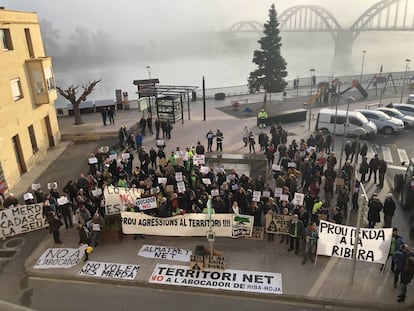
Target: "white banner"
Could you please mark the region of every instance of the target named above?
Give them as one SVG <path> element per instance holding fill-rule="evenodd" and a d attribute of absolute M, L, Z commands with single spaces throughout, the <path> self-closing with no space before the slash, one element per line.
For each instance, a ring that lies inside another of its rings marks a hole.
<path fill-rule="evenodd" d="M 143 245 L 139 251 L 137 255 L 147 258 L 162 259 L 179 261 L 188 262 L 190 261 L 190 256 L 192 255 L 192 251 L 178 248 L 174 247 L 163 246 L 151 245 Z"/>
<path fill-rule="evenodd" d="M 124 211 L 128 204 L 129 203 L 135 205 L 136 200 L 141 198 L 141 194 L 145 191 L 140 188 L 126 188 L 110 186 L 106 186 L 103 193 L 105 198 L 105 211 L 106 215 L 118 214 L 123 211 Z"/>
<path fill-rule="evenodd" d="M 320 255 L 331 256 L 349 259 L 352 259 L 354 249 L 356 228 L 348 226 L 340 225 L 321 220 L 319 230 L 319 237 L 317 249 L 317 254 Z M 384 264 L 387 258 L 389 252 L 392 235 L 392 228 L 380 229 L 373 229 L 361 228 L 359 237 L 358 250 L 356 256 L 357 260 Z"/>
<path fill-rule="evenodd" d="M 156 198 L 154 197 L 146 197 L 148 198 L 137 199 L 136 202 L 136 206 L 142 211 L 157 208 Z"/>
<path fill-rule="evenodd" d="M 213 230 L 218 237 L 231 237 L 235 238 L 243 236 L 251 236 L 253 228 L 253 224 L 254 220 L 253 216 L 230 214 L 213 214 L 210 222 L 208 214 L 198 213 L 193 213 L 175 217 L 163 218 L 153 217 L 142 213 L 126 212 L 121 212 L 122 224 L 122 229 L 124 234 L 138 234 L 168 236 L 205 236 L 211 225 Z"/>
<path fill-rule="evenodd" d="M 0 211 L 0 238 L 4 238 L 40 229 L 44 228 L 49 226 L 46 220 L 43 216 L 43 211 L 42 206 L 38 204 L 32 205 L 25 205 L 11 208 Z"/>
<path fill-rule="evenodd" d="M 74 266 L 78 264 L 81 260 L 84 255 L 84 252 L 87 246 L 88 245 L 83 245 L 78 248 L 50 248 L 43 252 L 43 253 L 36 263 L 34 267 L 36 269 L 63 268 L 69 268 Z"/>
<path fill-rule="evenodd" d="M 237 270 L 192 270 L 186 266 L 180 266 L 161 264 L 157 264 L 149 280 L 150 283 L 181 286 L 189 286 L 203 288 L 249 292 L 272 294 L 283 294 L 282 277 L 281 273 L 260 272 Z"/>
<path fill-rule="evenodd" d="M 125 264 L 113 263 L 100 262 L 88 261 L 78 273 L 79 276 L 88 276 L 100 278 L 107 278 L 127 280 L 134 280 L 138 272 L 140 265 Z"/>
<path fill-rule="evenodd" d="M 200 155 L 197 154 L 193 155 L 193 164 L 196 165 L 204 165 L 205 163 L 205 155 Z"/>

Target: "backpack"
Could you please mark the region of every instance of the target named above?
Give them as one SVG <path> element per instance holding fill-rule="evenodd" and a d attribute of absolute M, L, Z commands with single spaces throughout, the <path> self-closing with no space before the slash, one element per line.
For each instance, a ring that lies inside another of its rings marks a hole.
<path fill-rule="evenodd" d="M 414 273 L 414 258 L 412 255 L 411 257 L 407 257 L 405 262 L 404 269 L 406 272 L 410 273 Z"/>

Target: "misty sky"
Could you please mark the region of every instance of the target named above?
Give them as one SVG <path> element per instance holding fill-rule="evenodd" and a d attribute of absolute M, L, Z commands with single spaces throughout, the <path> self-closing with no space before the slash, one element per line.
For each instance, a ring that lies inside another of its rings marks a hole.
<path fill-rule="evenodd" d="M 267 19 L 267 12 L 271 4 L 274 3 L 279 14 L 290 6 L 308 4 L 324 6 L 332 12 L 343 26 L 349 26 L 357 17 L 378 0 L 350 0 L 346 1 L 332 0 L 285 0 L 281 1 L 259 0 L 129 0 L 114 1 L 102 0 L 19 0 L 0 0 L 0 4 L 10 10 L 36 11 L 40 19 L 47 19 L 64 32 L 71 32 L 76 26 L 81 26 L 95 30 L 101 29 L 110 34 L 126 36 L 137 33 L 147 32 L 151 29 L 155 32 L 164 31 L 213 30 L 219 30 L 227 28 L 237 21 L 256 20 L 262 23 Z"/>

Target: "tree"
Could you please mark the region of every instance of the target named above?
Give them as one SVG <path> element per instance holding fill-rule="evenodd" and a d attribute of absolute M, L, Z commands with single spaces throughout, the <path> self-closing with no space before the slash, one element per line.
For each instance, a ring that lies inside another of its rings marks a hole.
<path fill-rule="evenodd" d="M 286 66 L 286 62 L 282 56 L 280 50 L 282 46 L 279 27 L 279 23 L 277 19 L 277 13 L 274 4 L 272 4 L 269 13 L 269 20 L 264 25 L 264 36 L 257 41 L 260 45 L 260 50 L 254 50 L 253 63 L 257 64 L 258 68 L 250 73 L 248 80 L 248 86 L 251 93 L 259 91 L 261 89 L 265 90 L 264 102 L 266 105 L 267 95 L 268 92 L 272 93 L 283 91 L 287 84 L 284 79 L 287 75 Z"/>
<path fill-rule="evenodd" d="M 78 125 L 83 124 L 80 113 L 79 106 L 81 102 L 85 101 L 87 96 L 93 92 L 95 86 L 102 80 L 100 78 L 99 80 L 95 80 L 92 82 L 90 82 L 86 85 L 82 85 L 83 91 L 81 95 L 77 98 L 76 97 L 79 87 L 79 85 L 75 86 L 73 84 L 71 85 L 66 89 L 62 89 L 59 87 L 57 87 L 59 94 L 69 101 L 71 102 L 75 119 L 75 125 Z"/>

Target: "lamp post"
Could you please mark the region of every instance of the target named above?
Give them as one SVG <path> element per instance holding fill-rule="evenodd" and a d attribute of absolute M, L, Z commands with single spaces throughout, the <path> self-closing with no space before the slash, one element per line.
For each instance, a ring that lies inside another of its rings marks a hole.
<path fill-rule="evenodd" d="M 402 102 L 402 101 L 404 90 L 406 80 L 409 66 L 409 62 L 412 60 L 408 59 L 407 59 L 405 60 L 406 64 L 405 72 L 402 88 L 400 102 Z"/>
<path fill-rule="evenodd" d="M 152 120 L 152 114 L 151 97 L 151 93 L 148 93 L 148 111 L 150 115 L 150 116 Z M 148 72 L 149 78 L 149 82 L 150 86 L 148 87 L 152 88 L 151 70 L 151 66 L 148 65 L 146 68 Z"/>
<path fill-rule="evenodd" d="M 339 164 L 337 177 L 340 178 L 342 167 L 342 161 L 345 144 L 345 142 L 348 130 L 349 122 L 349 111 L 350 103 L 353 102 L 351 103 L 355 102 L 355 100 L 352 96 L 348 97 L 344 100 L 347 102 L 347 107 L 345 120 L 344 127 L 343 137 L 341 150 Z"/>
<path fill-rule="evenodd" d="M 363 75 L 364 64 L 365 60 L 365 56 L 367 51 L 363 50 L 362 53 L 363 53 L 362 55 L 362 59 L 361 70 L 359 82 L 362 83 Z"/>
<path fill-rule="evenodd" d="M 316 81 L 315 76 L 315 69 L 313 68 L 310 69 L 311 75 L 311 86 L 310 91 L 309 108 L 309 117 L 308 130 L 310 130 L 311 126 L 311 112 L 312 98 L 313 86 Z"/>

